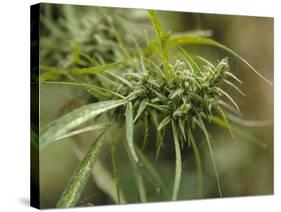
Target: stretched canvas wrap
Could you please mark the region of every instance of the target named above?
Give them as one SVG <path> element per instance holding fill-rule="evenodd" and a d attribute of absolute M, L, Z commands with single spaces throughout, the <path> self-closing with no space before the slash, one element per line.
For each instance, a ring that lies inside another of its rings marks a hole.
<path fill-rule="evenodd" d="M 261 195 L 273 195 L 273 18 L 149 10 L 56 4 L 39 4 L 31 6 L 31 205 L 37 208 L 60 208 L 169 201 Z"/>

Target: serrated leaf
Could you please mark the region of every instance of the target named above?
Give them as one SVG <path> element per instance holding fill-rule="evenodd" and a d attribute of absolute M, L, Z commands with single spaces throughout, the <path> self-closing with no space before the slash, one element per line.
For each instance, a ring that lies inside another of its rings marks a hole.
<path fill-rule="evenodd" d="M 172 198 L 173 201 L 177 200 L 179 190 L 180 186 L 181 176 L 182 168 L 181 153 L 180 148 L 177 131 L 175 122 L 173 120 L 172 122 L 173 136 L 174 140 L 174 144 L 176 157 L 175 162 L 175 173 L 173 189 Z"/>
<path fill-rule="evenodd" d="M 41 135 L 40 140 L 40 146 L 39 144 L 40 150 L 41 150 L 47 146 L 49 144 L 53 142 L 58 138 L 69 132 L 69 131 L 91 119 L 107 111 L 122 105 L 127 101 L 124 100 L 108 100 L 110 101 L 105 101 L 86 105 L 72 111 L 58 119 Z"/>
<path fill-rule="evenodd" d="M 126 115 L 126 136 L 127 142 L 130 152 L 131 155 L 135 162 L 138 163 L 138 161 L 139 161 L 134 148 L 134 140 L 133 142 L 134 130 L 133 113 L 133 109 L 132 104 L 130 101 L 127 105 L 126 110 L 125 117 Z"/>
<path fill-rule="evenodd" d="M 102 142 L 102 138 L 106 131 L 105 131 L 99 135 L 95 140 L 87 153 L 84 157 L 75 171 L 69 182 L 56 206 L 58 208 L 66 208 L 73 207 L 77 204 L 89 178 L 91 174 L 92 169 L 95 163 L 97 157 L 104 142 Z"/>

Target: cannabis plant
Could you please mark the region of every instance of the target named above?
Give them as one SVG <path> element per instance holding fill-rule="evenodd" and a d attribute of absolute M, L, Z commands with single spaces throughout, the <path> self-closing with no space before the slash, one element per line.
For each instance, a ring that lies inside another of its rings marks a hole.
<path fill-rule="evenodd" d="M 181 182 L 182 163 L 181 156 L 181 150 L 185 143 L 193 150 L 196 162 L 199 185 L 201 190 L 201 161 L 196 138 L 194 131 L 198 128 L 205 137 L 211 157 L 219 195 L 223 196 L 215 158 L 212 148 L 212 141 L 206 125 L 214 123 L 224 127 L 229 131 L 233 138 L 233 133 L 240 133 L 231 124 L 225 111 L 235 112 L 239 111 L 239 106 L 225 88 L 233 88 L 234 92 L 245 95 L 240 89 L 241 81 L 232 72 L 227 58 L 221 58 L 215 63 L 205 58 L 193 55 L 184 49 L 184 45 L 193 44 L 214 46 L 220 48 L 237 57 L 265 81 L 270 82 L 261 75 L 244 59 L 230 49 L 209 38 L 201 37 L 188 34 L 180 35 L 171 32 L 165 33 L 155 11 L 149 11 L 146 21 L 150 19 L 152 24 L 145 30 L 143 22 L 135 21 L 134 25 L 142 27 L 128 27 L 129 22 L 119 14 L 98 11 L 95 15 L 84 18 L 82 24 L 78 21 L 70 7 L 65 7 L 64 11 L 65 17 L 59 19 L 57 24 L 49 16 L 50 11 L 45 12 L 42 20 L 45 27 L 55 34 L 53 39 L 42 38 L 41 48 L 41 62 L 48 58 L 49 64 L 41 64 L 40 83 L 75 87 L 79 89 L 85 89 L 89 94 L 91 103 L 69 112 L 42 129 L 40 137 L 40 150 L 61 139 L 82 133 L 97 130 L 103 131 L 96 137 L 73 174 L 56 207 L 72 207 L 77 204 L 91 174 L 101 148 L 114 128 L 124 129 L 126 137 L 121 141 L 111 139 L 113 172 L 115 184 L 116 203 L 124 203 L 124 198 L 120 184 L 121 177 L 118 161 L 118 146 L 124 145 L 134 174 L 140 201 L 144 202 L 148 201 L 141 171 L 144 167 L 150 176 L 158 185 L 165 195 L 165 199 L 177 200 Z M 175 154 L 175 172 L 172 192 L 168 191 L 157 171 L 146 157 L 143 150 L 149 145 L 154 145 L 149 137 L 152 132 L 151 125 L 156 129 L 156 159 L 165 144 L 165 132 L 171 130 L 172 134 Z M 134 140 L 134 126 L 139 123 L 143 123 L 144 129 L 143 146 L 138 146 Z M 81 128 L 78 127 L 92 119 L 105 121 Z M 71 40 L 64 49 L 56 45 L 65 38 Z M 49 46 L 53 51 L 43 50 Z"/>

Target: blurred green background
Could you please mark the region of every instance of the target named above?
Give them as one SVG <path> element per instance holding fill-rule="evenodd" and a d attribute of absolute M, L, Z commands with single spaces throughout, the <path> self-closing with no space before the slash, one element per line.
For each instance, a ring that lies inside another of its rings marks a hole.
<path fill-rule="evenodd" d="M 216 126 L 210 126 L 210 133 L 213 140 L 214 152 L 222 186 L 222 192 L 224 197 L 255 195 L 265 195 L 273 193 L 273 86 L 268 85 L 238 60 L 224 51 L 212 47 L 198 46 L 186 46 L 188 51 L 211 59 L 215 61 L 226 56 L 230 58 L 231 70 L 244 82 L 242 88 L 246 95 L 245 97 L 233 94 L 239 105 L 244 119 L 249 120 L 270 120 L 272 124 L 260 127 L 242 127 L 242 129 L 267 144 L 267 148 L 262 148 L 246 139 L 236 135 L 237 144 L 234 142 L 226 129 L 222 129 Z M 210 30 L 213 39 L 231 48 L 245 58 L 267 78 L 273 81 L 273 18 L 253 17 L 196 13 L 159 11 L 160 20 L 165 29 L 175 32 L 182 32 L 190 30 Z M 67 183 L 79 162 L 77 155 L 73 150 L 73 146 L 78 142 L 85 148 L 90 144 L 95 134 L 90 132 L 54 143 L 40 153 L 40 171 L 41 207 L 47 208 L 55 206 Z M 85 92 L 75 89 L 51 85 L 40 85 L 40 126 L 43 127 L 53 120 L 87 102 L 89 98 Z M 167 133 L 165 140 L 165 147 L 161 151 L 159 159 L 155 161 L 155 145 L 154 136 L 150 138 L 150 145 L 146 148 L 145 152 L 163 178 L 165 183 L 171 192 L 174 175 L 174 151 L 172 137 Z M 186 145 L 182 151 L 183 163 L 183 171 L 179 199 L 184 200 L 197 198 L 197 182 L 196 169 L 193 152 Z M 213 198 L 219 196 L 216 185 L 216 181 L 207 146 L 202 135 L 198 135 L 201 140 L 199 147 L 203 164 L 203 198 Z M 122 149 L 120 149 L 121 182 L 124 195 L 129 203 L 138 202 L 138 195 L 131 167 Z M 98 186 L 96 180 L 101 178 L 91 178 L 81 198 L 79 205 L 93 205 L 114 204 L 113 200 Z M 105 167 L 109 173 L 97 168 L 96 175 L 102 175 L 105 185 L 110 185 L 110 179 L 105 178 L 104 174 L 112 174 L 112 168 L 109 143 L 104 146 L 100 155 L 99 163 Z M 104 10 L 108 13 L 113 10 L 117 10 L 123 14 L 132 14 L 145 20 L 146 28 L 152 28 L 145 10 L 119 9 L 112 9 Z M 158 187 L 151 184 L 150 180 L 146 177 L 147 190 L 149 201 L 158 201 L 157 193 Z M 97 8 L 93 7 L 72 6 L 83 17 L 95 12 Z M 143 128 L 140 123 L 135 132 L 137 142 L 141 144 Z M 46 30 L 42 24 L 40 39 L 47 39 L 52 32 Z M 123 129 L 113 132 L 116 139 L 124 139 Z M 51 15 L 58 18 L 63 5 L 56 5 L 56 10 Z M 41 58 L 40 64 L 48 64 L 48 55 Z M 66 48 L 71 44 L 67 41 L 58 48 Z M 45 12 L 43 3 L 41 13 Z M 56 54 L 56 50 L 52 49 L 53 54 Z M 44 49 L 49 47 L 45 44 Z"/>

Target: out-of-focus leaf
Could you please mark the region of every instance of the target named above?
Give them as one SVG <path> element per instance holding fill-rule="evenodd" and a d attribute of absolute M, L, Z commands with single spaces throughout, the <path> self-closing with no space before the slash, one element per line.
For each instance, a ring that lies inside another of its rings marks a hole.
<path fill-rule="evenodd" d="M 53 124 L 41 135 L 40 140 L 40 151 L 44 148 L 49 144 L 53 142 L 58 138 L 64 135 L 69 132 L 69 131 L 91 119 L 107 111 L 122 105 L 126 103 L 126 101 L 124 100 L 108 100 L 110 101 L 105 101 L 91 104 L 83 106 L 65 115 L 53 122 Z"/>
<path fill-rule="evenodd" d="M 88 180 L 97 157 L 103 144 L 102 139 L 102 138 L 106 131 L 103 131 L 95 140 L 91 146 L 89 150 L 82 160 L 77 168 L 74 173 L 57 204 L 57 208 L 66 208 L 73 207 L 77 204 L 84 189 Z"/>
<path fill-rule="evenodd" d="M 232 131 L 236 133 L 240 136 L 244 138 L 248 141 L 252 142 L 258 145 L 262 148 L 267 148 L 267 144 L 259 140 L 250 134 L 243 130 L 239 129 L 233 125 L 230 125 Z M 214 123 L 222 127 L 227 128 L 229 128 L 228 127 L 224 121 L 218 117 L 214 116 L 209 116 L 210 120 Z"/>
<path fill-rule="evenodd" d="M 88 68 L 76 69 L 70 70 L 71 74 L 74 75 L 92 74 L 96 74 L 101 73 L 108 70 L 118 67 L 122 62 L 123 61 L 120 61 L 116 62 L 104 65 L 97 66 Z"/>
<path fill-rule="evenodd" d="M 167 196 L 168 198 L 168 192 L 166 187 L 163 181 L 155 168 L 150 162 L 147 158 L 142 152 L 139 148 L 136 147 L 136 151 L 140 159 L 148 173 L 151 178 L 153 178 L 153 181 L 160 187 L 160 191 L 162 191 L 166 198 Z"/>
<path fill-rule="evenodd" d="M 190 142 L 194 153 L 194 157 L 195 159 L 197 172 L 198 186 L 198 197 L 202 197 L 202 186 L 203 182 L 202 175 L 202 169 L 200 153 L 199 151 L 193 135 L 190 128 L 188 130 L 188 138 Z"/>

